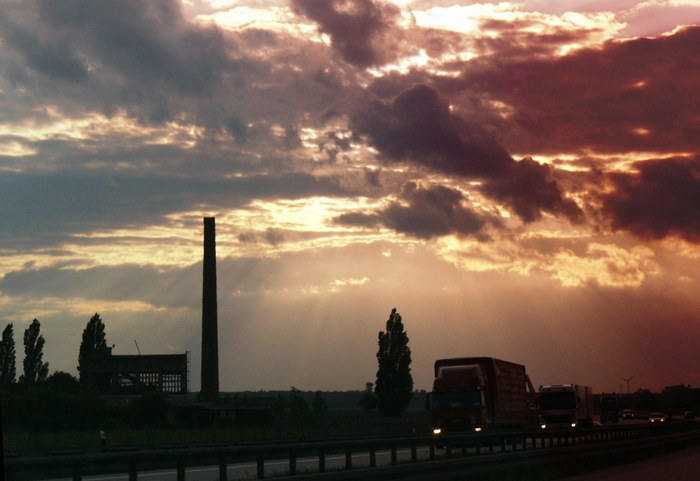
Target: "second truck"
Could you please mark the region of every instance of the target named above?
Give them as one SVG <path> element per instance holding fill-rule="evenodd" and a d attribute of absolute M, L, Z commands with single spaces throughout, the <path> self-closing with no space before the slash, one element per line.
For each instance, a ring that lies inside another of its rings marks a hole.
<path fill-rule="evenodd" d="M 560 385 L 552 385 L 540 386 L 538 399 L 540 428 L 544 429 L 555 428 L 574 428 L 586 425 L 592 425 L 593 412 L 592 391 L 590 387 L 574 384 L 564 384 Z"/>

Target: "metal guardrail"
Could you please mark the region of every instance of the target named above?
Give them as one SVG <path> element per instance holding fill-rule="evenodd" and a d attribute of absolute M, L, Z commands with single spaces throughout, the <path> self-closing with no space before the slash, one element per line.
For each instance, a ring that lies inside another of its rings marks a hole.
<path fill-rule="evenodd" d="M 442 436 L 439 440 L 433 436 L 417 436 L 393 438 L 372 438 L 254 445 L 238 445 L 111 450 L 104 452 L 57 452 L 31 456 L 5 456 L 5 480 L 16 481 L 20 476 L 40 472 L 63 472 L 76 481 L 81 481 L 84 474 L 99 467 L 128 472 L 130 481 L 137 481 L 139 471 L 157 467 L 175 469 L 178 481 L 186 481 L 186 467 L 218 465 L 219 481 L 227 481 L 227 466 L 253 460 L 257 467 L 257 479 L 266 479 L 266 461 L 288 459 L 288 476 L 305 480 L 389 479 L 408 479 L 412 476 L 427 480 L 430 473 L 458 470 L 474 472 L 488 468 L 493 470 L 494 462 L 504 467 L 536 463 L 550 463 L 562 456 L 572 460 L 615 450 L 630 451 L 637 447 L 654 446 L 669 442 L 700 441 L 700 425 L 693 423 L 674 423 L 663 426 L 641 424 L 622 426 L 609 426 L 563 431 L 539 431 L 484 433 Z M 318 458 L 318 473 L 299 475 L 296 462 L 301 456 Z M 338 453 L 345 453 L 344 469 L 330 471 L 326 470 L 326 456 Z M 353 467 L 353 454 L 368 453 L 369 467 Z M 378 451 L 390 451 L 391 465 L 377 466 L 376 456 Z M 408 450 L 411 458 L 406 462 L 398 463 L 398 450 Z M 418 448 L 428 451 L 425 459 L 419 459 Z"/>

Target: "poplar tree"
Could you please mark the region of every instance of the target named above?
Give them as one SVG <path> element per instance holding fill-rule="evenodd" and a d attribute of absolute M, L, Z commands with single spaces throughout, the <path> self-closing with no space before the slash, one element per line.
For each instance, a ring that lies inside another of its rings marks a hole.
<path fill-rule="evenodd" d="M 40 333 L 40 322 L 35 318 L 24 333 L 24 345 L 25 357 L 23 363 L 23 368 L 24 372 L 19 381 L 22 383 L 32 384 L 45 381 L 48 375 L 49 367 L 49 362 L 43 362 L 43 349 L 45 341 L 43 337 Z"/>
<path fill-rule="evenodd" d="M 87 370 L 87 366 L 89 359 L 103 353 L 107 347 L 105 331 L 105 326 L 98 313 L 95 313 L 88 322 L 82 334 L 82 338 L 79 350 L 78 364 L 79 378 L 81 385 L 90 384 L 93 380 L 88 379 Z"/>
<path fill-rule="evenodd" d="M 405 410 L 411 398 L 413 386 L 413 381 L 410 368 L 411 358 L 411 352 L 408 346 L 409 339 L 405 331 L 400 314 L 393 308 L 386 324 L 386 332 L 379 331 L 378 342 L 379 348 L 377 354 L 378 368 L 375 386 L 375 392 L 378 402 L 377 406 L 380 413 L 387 416 L 397 416 Z"/>
<path fill-rule="evenodd" d="M 13 331 L 13 324 L 9 323 L 3 331 L 0 343 L 0 386 L 7 386 L 16 382 L 16 352 Z"/>

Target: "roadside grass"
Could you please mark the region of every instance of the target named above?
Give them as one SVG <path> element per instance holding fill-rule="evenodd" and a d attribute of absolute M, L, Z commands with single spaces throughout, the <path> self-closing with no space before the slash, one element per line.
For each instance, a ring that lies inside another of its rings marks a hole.
<path fill-rule="evenodd" d="M 114 428 L 110 430 L 105 430 L 107 438 L 107 449 L 111 450 L 137 446 L 142 447 L 155 447 L 190 446 L 218 444 L 257 443 L 272 441 L 287 441 L 389 435 L 409 435 L 426 430 L 422 413 L 410 413 L 406 416 L 391 420 L 376 418 L 361 419 L 361 421 L 335 418 L 331 415 L 319 426 L 284 427 L 262 426 L 215 426 L 203 428 L 185 428 L 170 426 L 147 429 L 131 427 Z M 3 431 L 4 452 L 78 450 L 85 449 L 101 449 L 99 430 L 76 428 L 78 429 L 30 430 L 9 429 Z"/>

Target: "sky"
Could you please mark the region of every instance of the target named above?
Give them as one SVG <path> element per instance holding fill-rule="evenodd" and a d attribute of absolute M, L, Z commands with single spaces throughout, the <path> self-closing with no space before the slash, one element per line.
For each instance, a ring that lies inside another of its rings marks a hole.
<path fill-rule="evenodd" d="M 377 375 L 377 336 L 396 307 L 408 333 L 415 389 L 431 389 L 433 361 L 446 357 L 489 356 L 524 364 L 533 384 L 584 383 L 599 392 L 652 389 L 681 384 L 700 387 L 700 52 L 700 0 L 510 2 L 329 0 L 46 1 L 0 0 L 0 301 L 0 328 L 12 322 L 21 372 L 23 332 L 35 317 L 40 321 L 50 370 L 76 374 L 80 336 L 92 314 L 100 313 L 113 354 L 190 353 L 190 391 L 199 391 L 203 217 L 216 216 L 220 379 L 221 390 L 360 390 Z"/>

